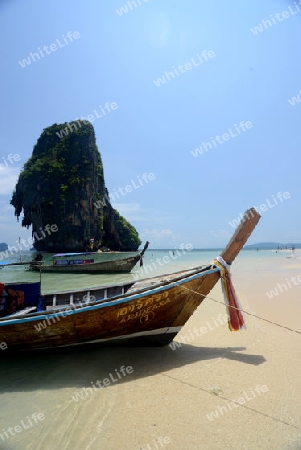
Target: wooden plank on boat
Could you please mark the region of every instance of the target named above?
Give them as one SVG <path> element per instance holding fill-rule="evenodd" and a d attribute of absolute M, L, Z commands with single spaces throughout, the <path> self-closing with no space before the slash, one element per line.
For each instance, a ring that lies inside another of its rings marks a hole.
<path fill-rule="evenodd" d="M 231 264 L 234 260 L 247 241 L 249 237 L 259 221 L 261 216 L 256 210 L 255 208 L 250 208 L 245 212 L 241 221 L 233 236 L 229 242 L 227 246 L 221 254 L 222 258 L 228 263 Z"/>

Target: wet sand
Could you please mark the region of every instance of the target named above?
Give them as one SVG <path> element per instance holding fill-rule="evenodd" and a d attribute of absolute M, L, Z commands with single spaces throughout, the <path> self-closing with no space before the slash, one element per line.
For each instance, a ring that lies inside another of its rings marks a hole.
<path fill-rule="evenodd" d="M 295 284 L 289 279 L 301 275 L 300 249 L 296 259 L 290 259 L 284 254 L 265 259 L 243 259 L 233 265 L 233 282 L 245 310 L 300 331 L 299 334 L 247 315 L 247 330 L 236 333 L 229 331 L 225 322 L 225 305 L 206 299 L 175 339 L 173 345 L 161 348 L 133 348 L 95 345 L 23 354 L 17 358 L 1 357 L 0 388 L 0 410 L 2 437 L 0 432 L 0 449 L 9 450 L 26 449 L 119 450 L 151 450 L 164 449 L 171 450 L 252 449 L 301 450 L 300 381 L 301 341 L 301 283 Z M 278 283 L 286 284 L 287 288 L 270 299 L 266 293 L 276 288 Z M 209 296 L 223 303 L 220 283 Z M 35 423 L 32 416 L 36 411 L 45 417 Z M 21 431 L 12 436 L 8 430 L 18 426 Z M 97 388 L 97 380 L 103 384 L 106 378 L 107 387 Z M 122 367 L 133 369 L 127 373 Z"/>

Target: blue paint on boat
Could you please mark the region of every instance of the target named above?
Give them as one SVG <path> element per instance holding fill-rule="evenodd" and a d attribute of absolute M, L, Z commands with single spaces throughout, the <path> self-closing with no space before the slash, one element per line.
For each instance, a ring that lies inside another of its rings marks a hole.
<path fill-rule="evenodd" d="M 96 305 L 95 304 L 90 306 L 89 305 L 75 309 L 71 309 L 67 307 L 64 311 L 45 315 L 39 315 L 34 317 L 30 317 L 0 321 L 0 326 L 4 326 L 14 324 L 19 324 L 29 322 L 38 322 L 42 320 L 51 320 L 52 317 L 65 317 L 66 315 L 71 316 L 75 314 L 80 314 L 86 311 L 90 310 L 95 310 L 108 307 L 119 304 L 127 303 L 133 300 L 149 296 L 150 294 L 154 294 L 168 290 L 173 286 L 181 285 L 186 283 L 188 279 L 191 280 L 197 279 L 210 274 L 217 272 L 219 272 L 220 268 L 213 268 L 184 278 L 181 280 L 172 282 L 165 285 L 156 287 L 150 286 L 149 290 L 123 298 L 118 299 L 105 302 L 101 301 L 101 303 Z"/>

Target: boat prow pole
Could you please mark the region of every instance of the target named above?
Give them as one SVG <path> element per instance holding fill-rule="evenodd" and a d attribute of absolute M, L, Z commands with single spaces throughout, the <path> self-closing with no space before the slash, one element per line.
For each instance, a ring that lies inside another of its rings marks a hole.
<path fill-rule="evenodd" d="M 245 212 L 240 223 L 237 228 L 234 234 L 226 247 L 220 255 L 229 266 L 235 259 L 245 244 L 255 228 L 261 217 L 261 216 L 253 206 Z"/>
<path fill-rule="evenodd" d="M 140 254 L 140 256 L 143 256 L 149 245 L 149 241 L 146 241 L 145 245 L 143 249 Z"/>
<path fill-rule="evenodd" d="M 228 319 L 228 326 L 231 331 L 237 331 L 245 328 L 245 322 L 243 310 L 235 291 L 231 278 L 229 267 L 245 244 L 247 240 L 255 228 L 261 216 L 256 210 L 255 208 L 249 208 L 244 214 L 241 221 L 227 246 L 218 258 L 213 263 L 219 268 L 224 298 L 225 303 L 227 307 Z"/>

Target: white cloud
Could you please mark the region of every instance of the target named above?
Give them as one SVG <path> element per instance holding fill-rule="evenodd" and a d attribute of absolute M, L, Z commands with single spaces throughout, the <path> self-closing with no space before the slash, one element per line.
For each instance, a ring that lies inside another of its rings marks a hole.
<path fill-rule="evenodd" d="M 140 209 L 140 204 L 136 203 L 112 203 L 113 208 L 117 210 L 119 213 L 123 215 L 124 214 L 136 212 Z"/>
<path fill-rule="evenodd" d="M 116 209 L 124 218 L 130 222 L 133 221 L 147 221 L 148 219 L 147 215 L 143 213 L 143 212 L 140 207 L 140 204 L 134 203 L 113 203 L 112 205 L 114 209 Z"/>
<path fill-rule="evenodd" d="M 216 238 L 226 238 L 224 237 L 229 238 L 231 236 L 230 232 L 227 230 L 218 230 L 217 232 L 211 231 L 210 232 L 211 235 Z"/>
<path fill-rule="evenodd" d="M 113 203 L 112 206 L 123 216 L 130 222 L 133 221 L 140 221 L 152 223 L 155 222 L 170 221 L 171 218 L 168 213 L 148 208 L 144 208 L 138 203 Z"/>
<path fill-rule="evenodd" d="M 146 229 L 139 234 L 140 238 L 143 242 L 147 240 L 150 241 L 150 245 L 154 248 L 159 247 L 167 248 L 179 246 L 182 242 L 181 240 L 181 236 L 179 233 L 175 233 L 170 229 L 161 229 L 161 230 L 153 228 L 154 229 Z"/>
<path fill-rule="evenodd" d="M 168 213 L 148 208 L 142 208 L 139 203 L 114 203 L 113 207 L 131 223 L 136 222 L 148 222 L 148 227 L 141 231 L 139 230 L 139 237 L 143 242 L 147 240 L 151 242 L 151 247 L 155 248 L 159 247 L 164 248 L 171 248 L 179 246 L 182 242 L 180 233 L 174 233 L 170 228 L 150 228 L 154 223 L 163 222 L 170 222 L 172 219 Z M 135 224 L 136 228 L 137 224 Z"/>

